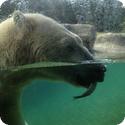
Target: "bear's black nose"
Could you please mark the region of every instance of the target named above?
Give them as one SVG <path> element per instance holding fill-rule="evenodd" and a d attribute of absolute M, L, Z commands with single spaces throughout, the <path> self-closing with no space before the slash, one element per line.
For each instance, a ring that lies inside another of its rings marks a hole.
<path fill-rule="evenodd" d="M 96 72 L 106 72 L 106 66 L 102 64 L 98 64 L 96 68 Z"/>
<path fill-rule="evenodd" d="M 106 65 L 102 65 L 101 68 L 102 71 L 105 72 L 106 72 L 107 68 L 106 70 Z"/>
<path fill-rule="evenodd" d="M 95 79 L 99 82 L 103 82 L 104 80 L 104 78 L 106 70 L 106 66 L 102 64 L 98 64 L 95 70 Z"/>

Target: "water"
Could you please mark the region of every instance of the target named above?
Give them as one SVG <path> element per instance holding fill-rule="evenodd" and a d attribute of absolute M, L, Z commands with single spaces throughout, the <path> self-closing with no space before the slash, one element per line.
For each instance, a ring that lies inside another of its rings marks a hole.
<path fill-rule="evenodd" d="M 109 63 L 107 66 L 107 70 L 105 80 L 103 83 L 98 84 L 97 88 L 94 93 L 90 96 L 83 98 L 79 100 L 73 100 L 72 96 L 81 94 L 82 91 L 83 93 L 83 89 L 77 88 L 66 83 L 62 82 L 58 82 L 54 83 L 55 82 L 37 80 L 33 81 L 31 85 L 25 88 L 22 98 L 22 106 L 24 118 L 25 118 L 29 125 L 83 125 L 116 125 L 122 121 L 125 116 L 125 73 L 124 66 L 125 68 L 125 63 Z"/>

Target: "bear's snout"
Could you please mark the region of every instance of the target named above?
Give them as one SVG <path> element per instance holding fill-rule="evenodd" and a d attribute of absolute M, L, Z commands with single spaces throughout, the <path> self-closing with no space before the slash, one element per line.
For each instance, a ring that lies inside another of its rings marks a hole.
<path fill-rule="evenodd" d="M 104 78 L 106 70 L 106 66 L 100 63 L 98 64 L 85 64 L 85 66 L 83 66 L 87 68 L 84 68 L 84 71 L 86 71 L 87 75 L 86 73 L 85 79 L 83 76 L 85 75 L 80 75 L 83 73 L 77 73 L 76 79 L 77 83 L 77 85 L 82 86 L 88 89 L 87 90 L 87 91 L 80 95 L 81 96 L 77 96 L 73 97 L 76 99 L 81 98 L 88 96 L 92 94 L 96 88 L 97 82 L 103 82 L 104 80 Z"/>
<path fill-rule="evenodd" d="M 106 66 L 102 64 L 98 64 L 100 65 L 97 65 L 96 70 L 97 74 L 99 72 L 106 72 Z"/>
<path fill-rule="evenodd" d="M 97 81 L 98 82 L 103 82 L 104 80 L 104 78 L 106 70 L 106 66 L 102 64 L 98 64 L 96 67 L 95 72 L 95 78 Z"/>

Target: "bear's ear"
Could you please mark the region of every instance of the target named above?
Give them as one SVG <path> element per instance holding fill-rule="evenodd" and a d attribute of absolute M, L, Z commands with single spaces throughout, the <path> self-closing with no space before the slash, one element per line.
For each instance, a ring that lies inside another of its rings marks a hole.
<path fill-rule="evenodd" d="M 16 25 L 21 28 L 24 27 L 25 23 L 26 25 L 26 20 L 24 14 L 23 13 L 19 11 L 15 11 L 13 14 L 13 20 Z"/>

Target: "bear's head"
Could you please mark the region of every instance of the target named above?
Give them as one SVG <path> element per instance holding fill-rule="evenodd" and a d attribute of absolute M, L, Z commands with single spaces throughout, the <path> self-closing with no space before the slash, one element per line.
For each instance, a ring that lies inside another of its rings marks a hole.
<path fill-rule="evenodd" d="M 8 59 L 6 63 L 9 65 L 13 66 L 18 66 L 28 64 L 45 61 L 60 62 L 66 62 L 81 63 L 84 61 L 95 61 L 95 60 L 89 51 L 83 46 L 82 41 L 77 35 L 73 33 L 68 30 L 63 26 L 52 19 L 41 14 L 36 14 L 38 13 L 32 14 L 24 14 L 20 11 L 16 11 L 13 15 L 13 17 L 3 22 L 2 25 L 8 24 L 8 26 L 6 29 L 8 34 L 9 43 L 11 47 L 8 49 L 8 53 L 12 53 L 13 57 Z M 99 63 L 100 64 L 92 64 L 80 66 L 83 68 L 78 67 L 74 68 L 71 68 L 72 70 L 65 69 L 65 72 L 64 70 L 57 73 L 58 75 L 60 74 L 65 80 L 70 82 L 74 84 L 75 85 L 81 86 L 95 90 L 94 89 L 96 85 L 96 82 L 100 82 L 103 81 L 103 80 L 105 69 L 104 65 Z M 56 74 L 55 70 L 52 72 Z M 70 74 L 70 77 L 66 77 L 69 76 Z"/>
<path fill-rule="evenodd" d="M 29 81 L 35 78 L 41 78 L 59 80 L 64 80 L 75 85 L 85 87 L 90 89 L 86 92 L 80 96 L 74 98 L 79 98 L 87 96 L 91 94 L 94 90 L 97 82 L 102 82 L 104 77 L 105 68 L 103 64 L 99 63 L 92 63 L 82 64 L 82 62 L 87 60 L 90 61 L 95 61 L 95 60 L 88 50 L 84 47 L 80 38 L 75 34 L 69 31 L 61 25 L 52 19 L 41 14 L 24 14 L 17 10 L 12 17 L 0 23 L 0 67 L 18 66 L 45 61 L 60 62 L 73 62 L 73 65 L 54 67 L 44 67 L 40 68 L 40 67 L 32 69 L 31 67 L 27 69 L 21 70 L 17 69 L 7 71 L 0 73 L 0 117 L 6 124 L 11 125 L 26 125 L 22 117 L 20 110 L 20 89 L 24 86 L 29 83 Z"/>

